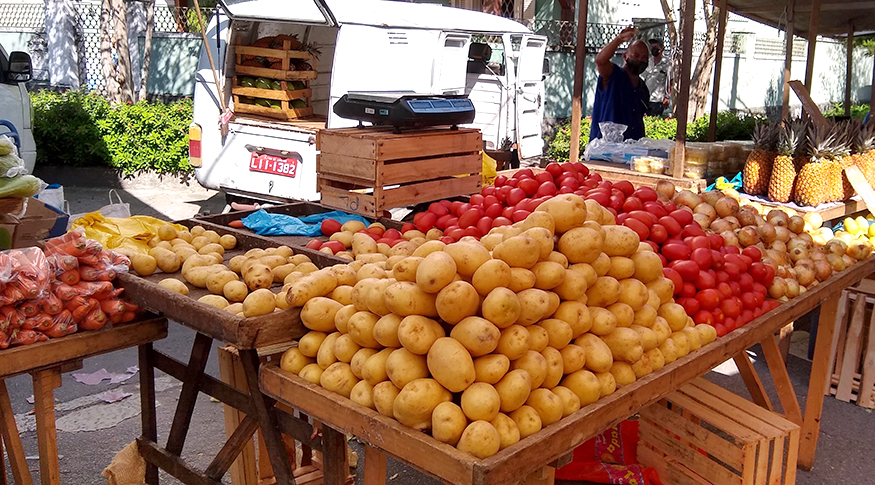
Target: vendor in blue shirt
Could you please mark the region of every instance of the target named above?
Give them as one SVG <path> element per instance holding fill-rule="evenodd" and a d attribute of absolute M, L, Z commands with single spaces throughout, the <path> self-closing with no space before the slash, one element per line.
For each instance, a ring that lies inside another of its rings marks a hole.
<path fill-rule="evenodd" d="M 619 45 L 632 39 L 637 32 L 636 28 L 628 27 L 622 31 L 600 51 L 595 60 L 599 75 L 593 110 L 590 136 L 590 140 L 602 137 L 599 123 L 608 121 L 622 124 L 628 127 L 624 134 L 624 139 L 639 139 L 645 136 L 643 117 L 648 109 L 649 93 L 647 86 L 640 76 L 649 66 L 649 46 L 642 40 L 633 41 L 623 54 L 624 65 L 621 67 L 613 63 L 612 59 Z"/>

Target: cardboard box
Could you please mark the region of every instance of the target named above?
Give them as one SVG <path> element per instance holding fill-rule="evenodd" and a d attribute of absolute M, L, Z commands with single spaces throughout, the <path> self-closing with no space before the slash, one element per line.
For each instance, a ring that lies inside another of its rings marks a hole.
<path fill-rule="evenodd" d="M 7 214 L 0 215 L 0 250 L 33 246 L 45 239 L 62 235 L 66 232 L 69 215 L 59 209 L 47 205 L 38 199 L 30 198 L 26 201 L 25 213 L 19 215 Z"/>

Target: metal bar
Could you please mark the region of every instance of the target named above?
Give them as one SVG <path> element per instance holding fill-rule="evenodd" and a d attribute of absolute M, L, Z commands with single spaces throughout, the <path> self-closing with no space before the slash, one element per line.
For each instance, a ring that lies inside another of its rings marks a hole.
<path fill-rule="evenodd" d="M 586 48 L 586 30 L 588 11 L 588 1 L 581 1 L 579 4 L 577 22 L 577 41 L 575 49 L 575 64 L 572 103 L 570 148 L 569 161 L 574 162 L 579 161 L 579 147 L 581 134 L 582 102 Z"/>
<path fill-rule="evenodd" d="M 713 142 L 716 138 L 716 130 L 717 116 L 719 104 L 719 96 L 722 68 L 724 45 L 727 17 L 727 0 L 720 0 L 718 6 L 719 10 L 718 27 L 714 76 L 711 106 L 711 112 L 709 120 L 708 141 Z"/>

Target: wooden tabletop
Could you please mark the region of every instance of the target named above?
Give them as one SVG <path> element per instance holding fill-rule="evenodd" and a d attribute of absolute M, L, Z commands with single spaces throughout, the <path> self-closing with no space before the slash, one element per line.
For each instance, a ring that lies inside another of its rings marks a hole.
<path fill-rule="evenodd" d="M 835 202 L 822 204 L 816 207 L 800 206 L 793 203 L 781 203 L 771 201 L 759 196 L 753 196 L 742 192 L 738 192 L 741 197 L 763 205 L 766 208 L 789 208 L 803 214 L 811 212 L 819 214 L 824 221 L 831 221 L 854 215 L 855 213 L 867 210 L 867 204 L 857 196 L 847 201 L 841 202 Z"/>
<path fill-rule="evenodd" d="M 365 443 L 376 447 L 433 476 L 453 484 L 476 485 L 513 483 L 559 458 L 608 427 L 627 418 L 755 344 L 773 335 L 776 331 L 875 271 L 875 257 L 849 268 L 809 291 L 719 339 L 643 378 L 553 424 L 488 458 L 481 460 L 405 426 L 366 407 L 359 405 L 274 366 L 262 367 L 260 378 L 263 392 L 341 431 L 354 435 Z"/>

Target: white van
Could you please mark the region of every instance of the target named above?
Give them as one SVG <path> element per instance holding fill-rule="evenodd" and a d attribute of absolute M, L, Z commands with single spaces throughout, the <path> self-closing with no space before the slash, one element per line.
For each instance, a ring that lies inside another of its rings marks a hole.
<path fill-rule="evenodd" d="M 24 161 L 28 174 L 33 171 L 36 160 L 36 150 L 32 128 L 32 110 L 30 98 L 26 88 L 25 83 L 31 79 L 32 73 L 31 59 L 27 53 L 18 51 L 7 54 L 6 50 L 0 44 L 0 135 L 10 135 L 17 133 L 18 142 L 20 146 L 19 155 Z"/>
<path fill-rule="evenodd" d="M 204 187 L 224 191 L 228 196 L 262 200 L 317 199 L 315 134 L 319 129 L 356 126 L 359 122 L 338 117 L 331 109 L 335 102 L 350 91 L 407 91 L 430 94 L 469 94 L 477 114 L 471 126 L 482 129 L 485 149 L 518 147 L 521 159 L 542 155 L 541 123 L 543 116 L 543 64 L 546 40 L 515 21 L 488 14 L 437 5 L 375 0 L 218 0 L 222 9 L 209 23 L 206 37 L 223 91 L 218 91 L 206 50 L 202 48 L 194 96 L 194 123 L 191 130 L 190 152 L 197 179 Z M 222 134 L 220 97 L 231 108 L 236 45 L 248 45 L 262 38 L 281 34 L 294 35 L 305 44 L 310 43 L 320 51 L 314 65 L 318 75 L 310 84 L 314 116 L 291 121 L 278 121 L 237 112 Z M 274 174 L 250 169 L 250 162 L 265 154 L 283 158 L 289 163 L 278 163 Z"/>

